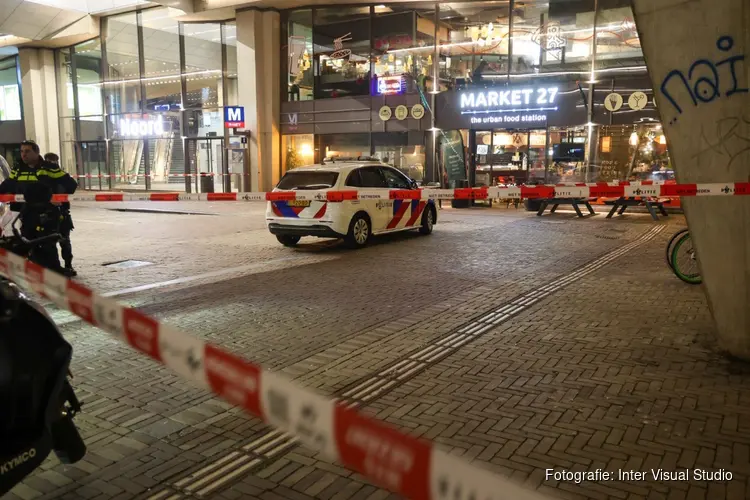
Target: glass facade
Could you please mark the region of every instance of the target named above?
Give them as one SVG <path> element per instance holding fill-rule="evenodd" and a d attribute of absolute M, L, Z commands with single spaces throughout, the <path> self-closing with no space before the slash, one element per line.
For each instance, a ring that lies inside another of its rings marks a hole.
<path fill-rule="evenodd" d="M 224 146 L 223 106 L 238 103 L 236 28 L 234 21 L 202 23 L 181 23 L 176 20 L 183 12 L 165 7 L 154 7 L 101 18 L 101 36 L 75 46 L 56 51 L 56 60 L 62 166 L 79 177 L 79 183 L 85 189 L 209 190 L 216 191 L 237 190 L 236 181 L 227 182 L 229 175 Z M 209 138 L 212 142 L 209 149 L 192 139 Z M 215 182 L 198 183 L 201 172 Z M 200 154 L 211 150 L 210 161 L 201 160 Z"/>
<path fill-rule="evenodd" d="M 378 4 L 340 7 L 315 7 L 282 12 L 282 102 L 383 95 L 383 88 L 397 94 L 416 94 L 431 107 L 436 107 L 435 95 L 443 92 L 511 86 L 556 86 L 567 102 L 552 124 L 537 126 L 463 128 L 436 130 L 434 146 L 425 132 L 419 145 L 411 133 L 373 131 L 363 134 L 359 128 L 348 133 L 322 133 L 313 137 L 315 159 L 335 153 L 351 157 L 356 151 L 377 156 L 406 172 L 415 173 L 433 155 L 431 180 L 465 181 L 474 186 L 511 182 L 583 182 L 647 175 L 670 178 L 668 156 L 663 145 L 652 139 L 647 150 L 619 144 L 618 137 L 631 135 L 633 127 L 644 138 L 645 130 L 658 126 L 658 116 L 650 96 L 647 74 L 630 3 L 624 0 L 515 0 L 492 0 L 479 2 Z M 604 99 L 613 91 L 624 95 L 625 107 L 617 113 L 606 111 Z M 647 93 L 645 107 L 628 109 L 628 96 L 637 90 Z M 295 139 L 281 140 L 287 156 Z M 332 129 L 324 117 L 315 129 Z M 451 176 L 445 171 L 447 163 L 454 165 Z M 461 173 L 460 162 L 467 164 L 465 177 Z M 437 105 L 437 115 L 444 111 Z"/>
<path fill-rule="evenodd" d="M 17 56 L 12 56 L 0 61 L 0 120 L 5 121 L 18 120 L 22 119 L 20 88 L 18 77 Z"/>
<path fill-rule="evenodd" d="M 315 9 L 313 13 L 313 59 L 314 93 L 315 98 L 333 98 L 345 96 L 370 95 L 371 59 L 370 6 L 362 7 L 331 7 Z"/>

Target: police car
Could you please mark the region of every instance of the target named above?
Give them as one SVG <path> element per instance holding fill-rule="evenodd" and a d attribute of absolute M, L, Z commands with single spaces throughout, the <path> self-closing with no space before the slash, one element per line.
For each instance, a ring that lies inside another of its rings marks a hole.
<path fill-rule="evenodd" d="M 303 236 L 313 236 L 327 238 L 343 238 L 350 248 L 364 247 L 372 235 L 411 230 L 417 230 L 423 234 L 430 234 L 437 219 L 437 210 L 433 200 L 388 200 L 390 190 L 405 189 L 417 189 L 417 183 L 393 167 L 383 164 L 378 159 L 360 159 L 353 160 L 340 159 L 288 171 L 279 182 L 273 192 L 297 191 L 364 191 L 375 194 L 382 193 L 385 199 L 365 199 L 336 202 L 321 200 L 268 201 L 265 220 L 268 228 L 284 246 L 295 246 Z"/>

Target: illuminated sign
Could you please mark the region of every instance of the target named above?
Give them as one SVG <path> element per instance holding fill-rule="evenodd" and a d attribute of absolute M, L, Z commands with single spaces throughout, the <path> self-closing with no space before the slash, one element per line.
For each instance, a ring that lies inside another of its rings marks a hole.
<path fill-rule="evenodd" d="M 134 137 L 157 136 L 162 136 L 165 132 L 163 119 L 161 115 L 157 115 L 155 119 L 151 120 L 135 119 L 119 119 L 119 132 L 121 137 Z"/>
<path fill-rule="evenodd" d="M 459 92 L 461 114 L 486 113 L 523 112 L 557 110 L 555 99 L 558 93 L 558 87 L 546 87 L 530 88 L 524 88 L 472 91 L 465 91 Z"/>
<path fill-rule="evenodd" d="M 515 113 L 502 114 L 498 116 L 472 116 L 469 122 L 473 125 L 487 125 L 500 124 L 532 126 L 533 125 L 542 125 L 546 123 L 547 119 L 547 115 L 544 113 L 533 113 L 513 112 Z"/>
<path fill-rule="evenodd" d="M 560 89 L 556 86 L 534 87 L 505 88 L 474 90 L 468 89 L 458 92 L 458 102 L 460 113 L 468 116 L 471 125 L 515 125 L 528 127 L 547 124 L 547 111 L 554 111 L 558 109 L 556 99 Z"/>
<path fill-rule="evenodd" d="M 225 106 L 224 111 L 224 118 L 225 128 L 245 128 L 244 111 L 244 106 Z"/>
<path fill-rule="evenodd" d="M 405 79 L 401 76 L 391 76 L 387 77 L 378 77 L 376 81 L 375 95 L 390 95 L 401 94 L 405 92 Z"/>

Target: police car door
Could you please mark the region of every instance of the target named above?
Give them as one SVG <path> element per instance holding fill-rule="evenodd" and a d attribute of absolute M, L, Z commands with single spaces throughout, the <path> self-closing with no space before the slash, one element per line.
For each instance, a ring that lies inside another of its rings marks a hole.
<path fill-rule="evenodd" d="M 392 231 L 413 227 L 420 222 L 421 213 L 424 209 L 425 203 L 420 200 L 394 200 L 383 230 Z M 388 167 L 381 167 L 382 173 L 386 183 L 387 190 L 408 190 L 412 189 L 412 181 L 399 171 L 394 168 Z"/>
<path fill-rule="evenodd" d="M 358 169 L 360 176 L 361 187 L 360 189 L 368 193 L 379 194 L 381 199 L 362 199 L 360 202 L 361 208 L 367 211 L 371 219 L 373 232 L 378 232 L 383 231 L 387 223 L 389 215 L 393 205 L 393 201 L 388 199 L 388 190 L 386 184 L 379 167 L 374 166 L 363 167 Z"/>

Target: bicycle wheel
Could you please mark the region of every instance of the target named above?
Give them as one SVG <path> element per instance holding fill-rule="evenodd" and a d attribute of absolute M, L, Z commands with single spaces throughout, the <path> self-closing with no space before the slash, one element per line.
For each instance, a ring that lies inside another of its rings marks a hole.
<path fill-rule="evenodd" d="M 690 234 L 686 232 L 676 243 L 672 251 L 671 264 L 673 271 L 677 277 L 688 284 L 697 285 L 702 283 L 696 252 Z"/>
<path fill-rule="evenodd" d="M 666 261 L 670 269 L 674 270 L 671 260 L 672 253 L 673 247 L 679 236 L 685 233 L 690 229 L 684 228 L 673 234 L 668 243 L 666 250 Z"/>

